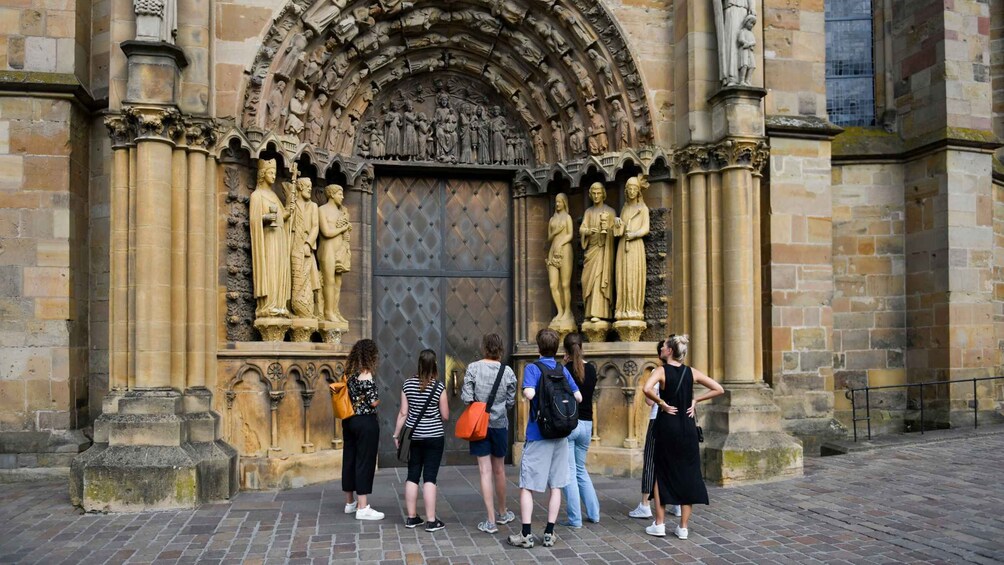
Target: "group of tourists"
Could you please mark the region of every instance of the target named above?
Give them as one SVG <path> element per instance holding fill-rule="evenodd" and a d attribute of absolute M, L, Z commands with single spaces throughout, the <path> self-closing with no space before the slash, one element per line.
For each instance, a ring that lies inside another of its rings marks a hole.
<path fill-rule="evenodd" d="M 558 362 L 559 336 L 553 329 L 543 329 L 535 336 L 540 357 L 524 368 L 521 393 L 530 405 L 519 472 L 519 516 L 522 529 L 506 538 L 510 545 L 532 549 L 537 539 L 531 530 L 534 492 L 548 494 L 546 524 L 541 541 L 548 548 L 558 540 L 554 530 L 561 508 L 562 492 L 566 500 L 566 519 L 560 525 L 573 528 L 600 521 L 600 504 L 585 464 L 592 436 L 592 401 L 597 382 L 597 369 L 583 358 L 582 337 L 576 332 L 564 336 L 564 360 Z M 653 518 L 645 533 L 665 537 L 665 504 L 681 521 L 674 534 L 687 540 L 692 504 L 708 504 L 708 496 L 701 472 L 696 404 L 724 393 L 722 386 L 701 372 L 683 364 L 689 341 L 686 335 L 672 335 L 657 346 L 662 365 L 652 371 L 643 388 L 651 413 L 645 445 L 641 503 L 627 515 L 634 518 Z M 428 348 L 419 354 L 416 374 L 403 382 L 393 439 L 408 467 L 405 489 L 405 527 L 435 532 L 446 526 L 436 513 L 437 478 L 445 447 L 446 424 L 451 416 L 444 383 L 438 379 L 437 354 Z M 504 461 L 508 452 L 509 412 L 516 403 L 517 379 L 513 369 L 503 363 L 504 345 L 500 335 L 492 333 L 482 337 L 482 359 L 468 364 L 461 396 L 469 411 L 480 401 L 488 427 L 469 442 L 469 451 L 477 461 L 486 517 L 476 528 L 491 535 L 518 517 L 507 505 Z M 346 389 L 354 414 L 344 420 L 342 487 L 346 497 L 345 511 L 360 520 L 381 520 L 385 515 L 369 506 L 380 436 L 376 413 L 380 400 L 374 380 L 378 355 L 375 342 L 366 338 L 353 345 L 346 369 Z M 417 505 L 420 484 L 424 502 L 425 518 L 419 516 Z M 694 397 L 694 383 L 701 384 L 708 392 Z"/>

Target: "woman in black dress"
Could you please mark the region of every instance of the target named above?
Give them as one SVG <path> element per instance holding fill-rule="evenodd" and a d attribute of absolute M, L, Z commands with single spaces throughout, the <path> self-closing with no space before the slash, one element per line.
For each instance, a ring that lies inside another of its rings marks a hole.
<path fill-rule="evenodd" d="M 694 418 L 696 403 L 724 394 L 724 390 L 720 384 L 697 370 L 683 364 L 689 342 L 688 336 L 672 334 L 664 344 L 663 359 L 667 359 L 666 364 L 654 370 L 645 385 L 644 394 L 660 406 L 654 430 L 655 450 L 655 484 L 653 488 L 655 503 L 655 522 L 645 530 L 649 535 L 665 537 L 665 504 L 680 505 L 682 512 L 680 524 L 674 531 L 679 539 L 688 539 L 688 524 L 693 504 L 709 504 L 708 495 L 702 476 L 698 437 Z M 695 381 L 710 391 L 695 398 L 692 393 Z"/>

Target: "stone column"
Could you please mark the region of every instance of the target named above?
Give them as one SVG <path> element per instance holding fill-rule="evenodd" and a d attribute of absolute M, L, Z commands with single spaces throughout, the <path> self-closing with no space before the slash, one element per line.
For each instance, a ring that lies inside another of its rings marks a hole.
<path fill-rule="evenodd" d="M 111 184 L 112 198 L 110 236 L 110 298 L 109 303 L 110 341 L 109 386 L 112 391 L 125 391 L 129 385 L 129 321 L 130 317 L 128 296 L 129 228 L 129 207 L 130 145 L 133 136 L 129 122 L 121 116 L 112 116 L 105 121 L 112 139 L 113 163 Z"/>
<path fill-rule="evenodd" d="M 708 272 L 707 207 L 706 178 L 703 169 L 691 170 L 688 176 L 688 185 L 690 189 L 689 228 L 689 245 L 691 265 L 690 276 L 690 324 L 691 352 L 689 363 L 701 370 L 708 370 L 709 343 L 708 294 L 709 285 Z"/>
<path fill-rule="evenodd" d="M 758 271 L 755 264 L 759 261 L 756 212 L 754 170 L 767 162 L 767 148 L 763 139 L 765 123 L 760 101 L 766 92 L 755 87 L 726 88 L 711 98 L 714 137 L 719 141 L 709 148 L 720 171 L 720 194 L 717 182 L 713 183 L 712 198 L 720 197 L 721 254 L 709 253 L 715 260 L 715 280 L 710 283 L 713 297 L 721 284 L 721 375 L 710 375 L 722 383 L 727 393 L 706 408 L 706 442 L 702 453 L 706 478 L 725 485 L 775 480 L 800 475 L 802 471 L 802 447 L 800 442 L 783 431 L 781 424 L 781 412 L 773 400 L 773 391 L 763 383 L 756 359 L 761 333 L 756 326 L 760 300 L 755 281 Z"/>
<path fill-rule="evenodd" d="M 516 251 L 513 274 L 515 307 L 513 315 L 515 320 L 513 342 L 518 343 L 529 342 L 531 338 L 529 328 L 530 315 L 529 306 L 529 271 L 528 252 L 526 248 L 528 240 L 528 214 L 527 197 L 529 188 L 525 181 L 518 181 L 514 183 L 513 198 L 513 215 L 514 219 L 513 240 L 513 247 Z"/>
<path fill-rule="evenodd" d="M 723 350 L 724 346 L 723 335 L 723 310 L 724 294 L 722 272 L 722 178 L 720 172 L 710 172 L 708 176 L 708 245 L 709 267 L 708 273 L 709 285 L 708 313 L 709 319 L 709 353 L 708 368 L 713 375 L 723 375 Z"/>
<path fill-rule="evenodd" d="M 186 131 L 189 148 L 187 159 L 188 187 L 187 281 L 186 303 L 188 316 L 187 341 L 186 387 L 204 389 L 206 385 L 206 367 L 205 358 L 207 328 L 206 324 L 207 306 L 212 307 L 212 303 L 207 304 L 205 290 L 210 281 L 207 267 L 205 243 L 210 233 L 207 213 L 206 182 L 207 178 L 206 167 L 208 153 L 205 146 L 207 126 L 197 123 L 189 126 Z"/>
<path fill-rule="evenodd" d="M 189 197 L 187 152 L 184 127 L 180 124 L 172 128 L 171 136 L 177 143 L 172 154 L 172 184 L 170 206 L 171 232 L 170 302 L 171 316 L 171 387 L 179 391 L 186 388 L 187 367 L 188 331 L 187 327 L 188 317 L 187 293 L 189 280 L 187 271 L 189 220 L 188 201 Z"/>

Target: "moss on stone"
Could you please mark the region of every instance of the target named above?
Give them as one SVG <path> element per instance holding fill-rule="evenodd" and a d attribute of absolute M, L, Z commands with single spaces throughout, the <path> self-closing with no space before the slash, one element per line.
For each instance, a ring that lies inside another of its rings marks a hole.
<path fill-rule="evenodd" d="M 888 132 L 880 128 L 871 127 L 849 126 L 833 140 L 831 149 L 833 157 L 861 155 L 899 154 L 903 149 L 902 141 L 898 134 Z"/>
<path fill-rule="evenodd" d="M 740 451 L 726 450 L 722 452 L 723 475 L 727 476 L 731 474 L 727 470 L 742 470 L 743 480 L 760 480 L 773 478 L 783 475 L 785 470 L 791 467 L 798 459 L 798 449 L 781 447 L 762 450 Z"/>

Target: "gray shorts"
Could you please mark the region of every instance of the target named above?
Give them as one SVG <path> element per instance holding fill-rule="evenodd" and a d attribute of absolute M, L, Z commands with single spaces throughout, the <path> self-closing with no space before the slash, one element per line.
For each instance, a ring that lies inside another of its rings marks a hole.
<path fill-rule="evenodd" d="M 563 488 L 569 484 L 569 468 L 568 441 L 564 438 L 533 441 L 526 441 L 521 458 L 519 488 L 539 492 L 544 492 L 549 488 Z"/>

